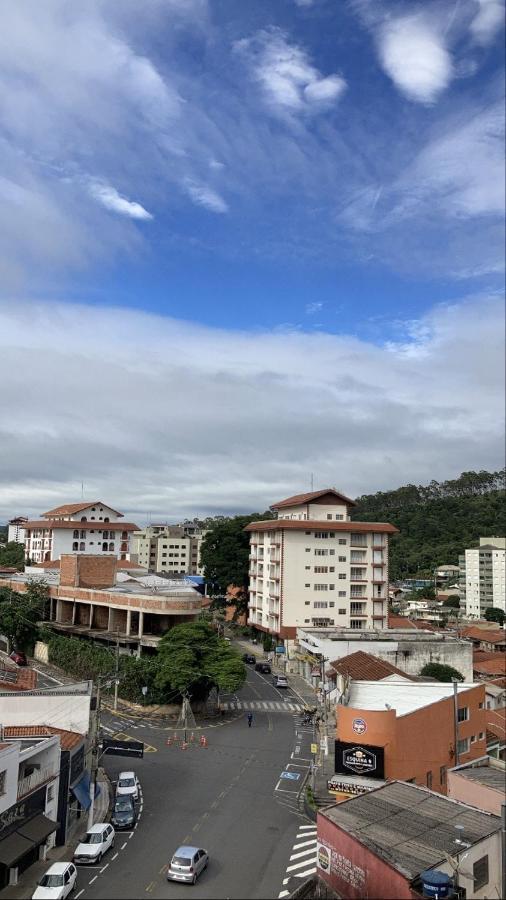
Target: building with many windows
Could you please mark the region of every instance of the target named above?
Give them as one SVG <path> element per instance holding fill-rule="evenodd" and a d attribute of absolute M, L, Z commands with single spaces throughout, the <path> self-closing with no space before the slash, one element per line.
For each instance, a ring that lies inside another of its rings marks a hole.
<path fill-rule="evenodd" d="M 283 499 L 271 507 L 277 514 L 277 519 L 253 522 L 245 528 L 250 534 L 249 625 L 286 639 L 295 639 L 297 627 L 319 627 L 338 626 L 355 630 L 386 629 L 388 609 L 388 536 L 398 531 L 392 524 L 351 521 L 349 513 L 355 502 L 331 488 Z"/>
<path fill-rule="evenodd" d="M 496 607 L 506 612 L 506 538 L 501 537 L 480 538 L 479 547 L 466 549 L 464 555 L 459 557 L 460 571 L 460 583 L 465 593 L 466 617 L 482 618 L 487 608 Z"/>
<path fill-rule="evenodd" d="M 184 525 L 151 525 L 140 531 L 136 531 L 132 537 L 132 556 L 141 565 L 151 571 L 159 573 L 197 575 L 202 575 L 200 556 L 201 545 L 205 532 L 193 524 Z"/>
<path fill-rule="evenodd" d="M 59 560 L 62 554 L 73 553 L 83 553 L 96 555 L 111 554 L 120 559 L 126 560 L 130 559 L 130 542 L 132 532 L 137 530 L 138 526 L 133 523 L 119 521 L 124 515 L 100 501 L 83 501 L 79 503 L 66 504 L 45 512 L 39 520 L 25 520 L 24 527 L 25 557 L 37 563 L 52 560 Z"/>

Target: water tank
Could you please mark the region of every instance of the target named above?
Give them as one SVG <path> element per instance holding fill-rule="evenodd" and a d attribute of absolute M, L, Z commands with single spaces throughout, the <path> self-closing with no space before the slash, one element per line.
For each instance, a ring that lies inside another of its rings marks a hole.
<path fill-rule="evenodd" d="M 438 870 L 428 870 L 421 873 L 421 878 L 423 890 L 423 896 L 431 898 L 434 900 L 442 900 L 451 896 L 453 888 L 451 876 Z"/>

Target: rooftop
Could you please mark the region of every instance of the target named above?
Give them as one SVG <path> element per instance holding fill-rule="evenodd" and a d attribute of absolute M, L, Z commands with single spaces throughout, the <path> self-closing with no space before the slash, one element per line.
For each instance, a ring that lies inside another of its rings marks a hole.
<path fill-rule="evenodd" d="M 351 506 L 356 506 L 356 502 L 342 494 L 332 487 L 330 487 L 320 490 L 291 496 L 274 504 L 271 505 L 270 509 L 276 509 L 294 506 L 319 500 L 327 495 L 332 495 L 334 501 L 341 505 L 343 504 Z"/>
<path fill-rule="evenodd" d="M 496 658 L 483 661 L 473 661 L 473 671 L 480 675 L 489 676 L 495 676 L 506 675 L 506 654 L 500 652 L 493 655 Z"/>
<path fill-rule="evenodd" d="M 410 681 L 417 680 L 390 663 L 371 654 L 361 651 L 357 651 L 330 663 L 330 671 L 334 670 L 343 675 L 347 675 L 356 680 L 379 681 L 392 675 L 398 675 Z"/>
<path fill-rule="evenodd" d="M 65 504 L 52 509 L 42 514 L 42 516 L 47 517 L 57 515 L 71 515 L 94 506 L 102 506 L 113 512 L 119 516 L 123 516 L 123 514 L 99 500 L 100 501 L 91 501 L 68 504 Z"/>
<path fill-rule="evenodd" d="M 432 868 L 446 859 L 447 853 L 453 856 L 459 852 L 459 847 L 455 842 L 457 837 L 472 845 L 500 829 L 500 817 L 483 812 L 419 786 L 396 781 L 364 794 L 324 809 L 319 813 L 355 838 L 413 882 L 427 868 Z M 458 831 L 455 826 L 462 826 L 462 832 Z"/>
<path fill-rule="evenodd" d="M 502 796 L 504 793 L 506 778 L 505 763 L 490 757 L 485 757 L 477 761 L 459 766 L 455 768 L 451 771 L 461 776 L 484 785 L 485 786 L 500 791 Z"/>
<path fill-rule="evenodd" d="M 298 530 L 310 530 L 363 533 L 368 533 L 373 531 L 377 533 L 398 533 L 398 528 L 388 523 L 344 521 L 317 520 L 271 519 L 252 522 L 243 529 L 248 532 L 255 531 Z"/>
<path fill-rule="evenodd" d="M 3 664 L 0 667 L 0 692 L 5 691 L 34 690 L 37 686 L 37 672 L 33 669 L 28 667 L 24 668 L 10 667 Z"/>
<path fill-rule="evenodd" d="M 453 683 L 409 681 L 357 681 L 353 680 L 350 686 L 348 706 L 357 709 L 383 711 L 387 709 L 395 710 L 397 716 L 405 715 L 432 704 L 453 696 Z M 469 690 L 478 685 L 458 683 L 457 688 L 459 693 Z"/>
<path fill-rule="evenodd" d="M 68 750 L 72 749 L 83 740 L 83 735 L 75 732 L 44 725 L 38 725 L 34 726 L 8 726 L 4 727 L 3 732 L 4 739 L 10 740 L 32 738 L 45 738 L 57 735 L 60 737 L 60 745 L 62 750 Z"/>
<path fill-rule="evenodd" d="M 377 643 L 383 642 L 387 646 L 393 642 L 409 643 L 414 642 L 421 642 L 425 640 L 451 642 L 459 641 L 464 646 L 466 642 L 459 639 L 455 633 L 434 632 L 426 628 L 405 629 L 401 628 L 389 628 L 382 631 L 370 629 L 358 630 L 335 627 L 324 628 L 304 626 L 296 628 L 299 639 L 312 646 L 317 648 L 320 641 L 340 642 L 345 641 L 353 642 L 358 641 Z"/>
<path fill-rule="evenodd" d="M 41 520 L 28 520 L 24 526 L 25 530 L 38 529 L 66 529 L 95 530 L 100 531 L 103 529 L 117 531 L 134 531 L 138 530 L 138 526 L 134 523 L 122 522 L 106 522 L 99 520 L 90 520 L 83 522 L 76 520 L 39 519 Z"/>

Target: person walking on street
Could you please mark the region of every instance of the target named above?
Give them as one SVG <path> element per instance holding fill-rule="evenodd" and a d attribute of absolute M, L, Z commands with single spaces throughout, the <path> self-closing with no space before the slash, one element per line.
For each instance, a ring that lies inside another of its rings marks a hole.
<path fill-rule="evenodd" d="M 253 715 L 250 711 L 247 715 L 248 726 L 250 729 L 252 725 Z"/>

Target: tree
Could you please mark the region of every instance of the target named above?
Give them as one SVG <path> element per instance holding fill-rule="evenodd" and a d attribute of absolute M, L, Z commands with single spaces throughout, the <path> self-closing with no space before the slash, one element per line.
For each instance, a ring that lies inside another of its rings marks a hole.
<path fill-rule="evenodd" d="M 435 662 L 431 662 L 426 664 L 420 671 L 420 675 L 430 677 L 442 682 L 450 682 L 455 679 L 461 682 L 464 682 L 464 676 L 457 670 L 453 667 L 448 665 Z"/>
<path fill-rule="evenodd" d="M 484 617 L 488 621 L 492 622 L 496 622 L 502 627 L 504 623 L 506 616 L 504 611 L 496 607 L 488 607 L 485 611 Z"/>
<path fill-rule="evenodd" d="M 213 688 L 229 692 L 239 690 L 246 678 L 246 669 L 237 651 L 221 638 L 216 633 L 208 624 L 202 621 L 197 621 L 186 624 L 176 625 L 163 636 L 160 642 L 158 654 L 159 668 L 154 684 L 161 690 L 175 690 L 181 695 L 188 691 L 194 700 L 205 700 Z"/>
<path fill-rule="evenodd" d="M 31 649 L 38 637 L 39 629 L 38 624 L 44 616 L 45 606 L 48 595 L 48 587 L 39 581 L 28 582 L 26 593 L 19 593 L 8 588 L 0 588 L 0 631 L 7 639 L 9 647 L 13 644 L 17 649 L 24 650 Z"/>
<path fill-rule="evenodd" d="M 24 570 L 25 560 L 25 553 L 23 544 L 13 541 L 9 541 L 4 547 L 0 548 L 0 566 L 13 567 L 22 571 Z"/>
<path fill-rule="evenodd" d="M 444 602 L 444 606 L 457 609 L 460 608 L 460 597 L 457 595 L 449 595 Z"/>

